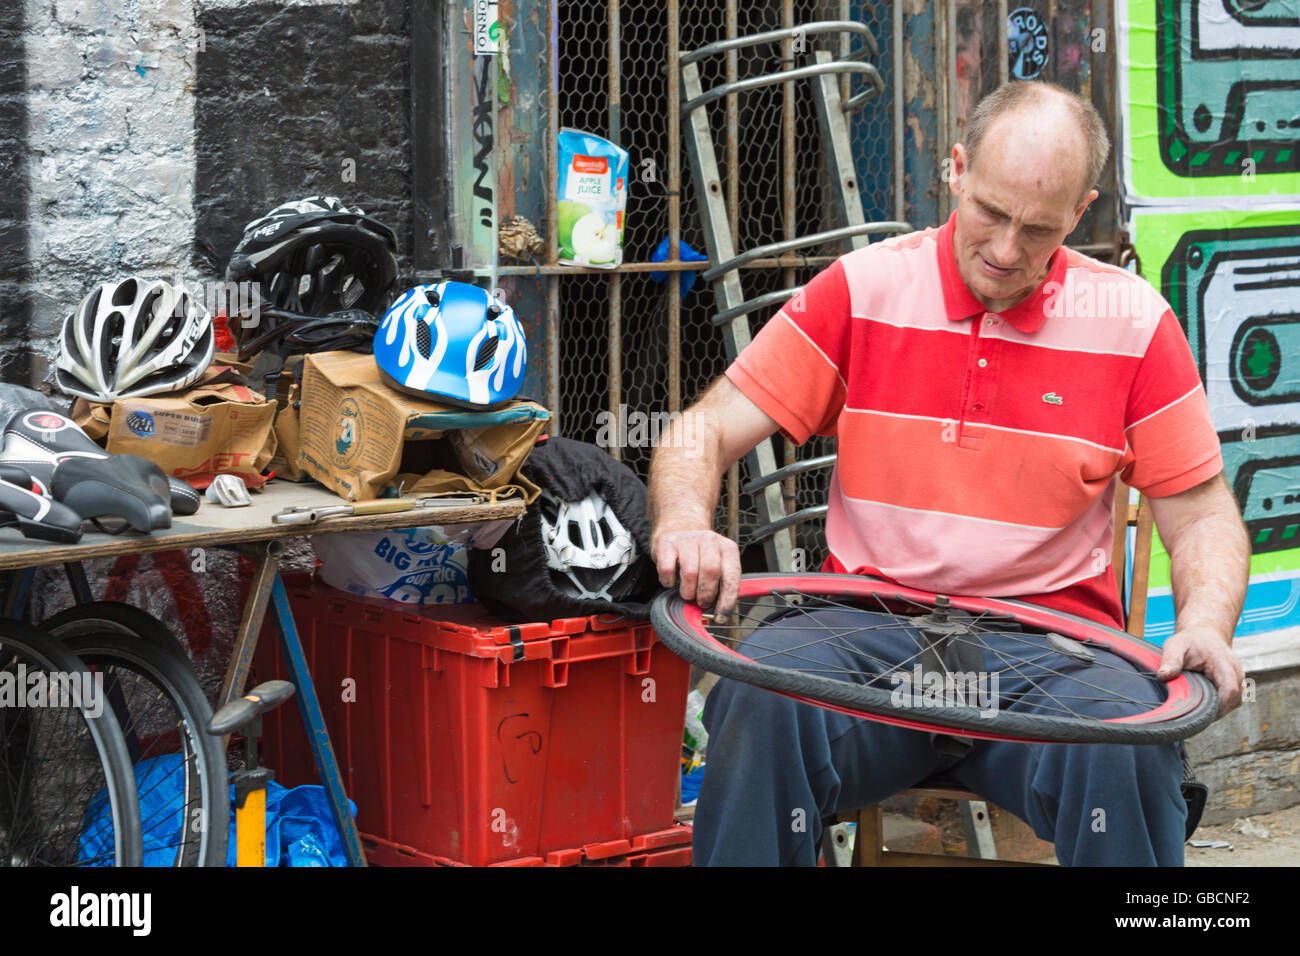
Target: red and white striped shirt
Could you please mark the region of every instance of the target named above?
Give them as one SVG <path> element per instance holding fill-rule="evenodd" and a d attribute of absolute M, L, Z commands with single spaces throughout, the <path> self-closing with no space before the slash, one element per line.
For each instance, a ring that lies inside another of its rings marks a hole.
<path fill-rule="evenodd" d="M 838 461 L 830 484 L 826 535 L 831 557 L 823 570 L 872 574 L 933 592 L 1019 598 L 1121 627 L 1121 608 L 1110 562 L 1115 474 L 1151 498 L 1186 491 L 1222 471 L 1219 443 L 1188 342 L 1168 304 L 1143 279 L 1063 247 L 1053 255 L 1044 281 L 1029 297 L 1002 313 L 988 312 L 962 282 L 951 249 L 955 215 L 945 226 L 901 236 L 847 254 L 816 277 L 762 328 L 725 374 L 798 445 L 814 434 L 838 437 Z"/>

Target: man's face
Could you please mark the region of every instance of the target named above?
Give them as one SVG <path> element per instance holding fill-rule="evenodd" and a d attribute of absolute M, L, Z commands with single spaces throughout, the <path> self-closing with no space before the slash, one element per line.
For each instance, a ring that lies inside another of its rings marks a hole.
<path fill-rule="evenodd" d="M 1081 199 L 1079 186 L 1086 174 L 1077 148 L 1082 137 L 1054 133 L 1045 125 L 1035 130 L 1017 126 L 1016 117 L 1010 116 L 997 120 L 982 139 L 976 167 L 971 166 L 963 144 L 953 146 L 953 177 L 949 185 L 957 200 L 953 249 L 958 269 L 966 285 L 990 311 L 1005 311 L 1032 292 L 1044 279 L 1050 259 L 1098 193 L 1091 189 Z"/>

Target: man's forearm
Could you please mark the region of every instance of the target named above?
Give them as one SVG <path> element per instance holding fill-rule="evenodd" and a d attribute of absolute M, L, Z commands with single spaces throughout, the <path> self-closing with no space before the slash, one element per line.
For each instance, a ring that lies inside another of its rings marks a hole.
<path fill-rule="evenodd" d="M 1208 627 L 1219 633 L 1230 643 L 1243 605 L 1249 580 L 1249 539 L 1238 513 L 1219 510 L 1200 517 L 1181 529 L 1176 542 L 1170 547 L 1171 582 L 1175 607 L 1175 620 L 1177 628 Z"/>
<path fill-rule="evenodd" d="M 715 507 L 719 496 L 722 469 L 719 462 L 717 422 L 711 412 L 693 408 L 673 420 L 667 432 L 653 452 L 648 487 L 649 518 L 655 530 L 704 530 L 713 528 Z"/>

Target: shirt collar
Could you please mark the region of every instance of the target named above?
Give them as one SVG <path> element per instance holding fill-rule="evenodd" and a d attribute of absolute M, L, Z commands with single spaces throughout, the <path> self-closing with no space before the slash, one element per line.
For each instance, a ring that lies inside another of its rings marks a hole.
<path fill-rule="evenodd" d="M 938 235 L 938 254 L 942 288 L 946 314 L 949 321 L 963 321 L 977 315 L 982 315 L 988 311 L 964 283 L 958 270 L 953 249 L 956 211 L 940 229 Z M 1045 278 L 1030 295 L 1000 315 L 1022 333 L 1030 334 L 1037 331 L 1045 323 L 1051 304 L 1049 300 L 1062 289 L 1067 265 L 1065 250 L 1062 246 L 1052 255 Z"/>

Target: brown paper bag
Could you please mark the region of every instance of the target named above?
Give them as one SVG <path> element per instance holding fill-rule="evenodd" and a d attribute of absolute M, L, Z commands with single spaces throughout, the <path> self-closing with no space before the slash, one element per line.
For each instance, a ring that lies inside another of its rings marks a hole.
<path fill-rule="evenodd" d="M 310 480 L 298 463 L 299 451 L 299 405 L 301 388 L 291 380 L 288 385 L 282 380 L 277 389 L 277 410 L 274 427 L 277 444 L 276 454 L 269 464 L 277 478 L 295 481 Z"/>
<path fill-rule="evenodd" d="M 137 454 L 157 463 L 165 472 L 203 490 L 216 474 L 238 474 L 250 488 L 259 488 L 267 481 L 260 473 L 270 462 L 277 447 L 273 426 L 275 407 L 260 394 L 237 382 L 228 367 L 212 365 L 198 383 L 186 391 L 123 400 L 109 405 L 79 402 L 72 417 L 95 440 L 106 435 L 106 450 L 113 454 Z"/>

